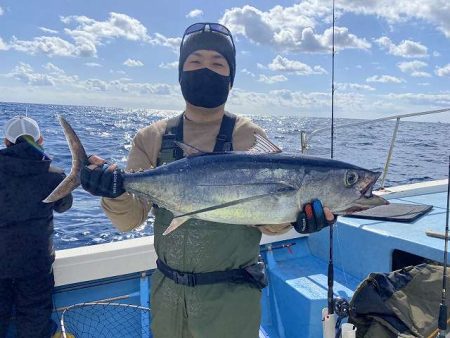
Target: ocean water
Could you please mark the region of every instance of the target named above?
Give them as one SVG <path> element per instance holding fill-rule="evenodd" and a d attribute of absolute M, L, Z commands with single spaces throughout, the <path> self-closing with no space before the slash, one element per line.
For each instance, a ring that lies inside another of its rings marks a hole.
<path fill-rule="evenodd" d="M 163 118 L 174 116 L 175 112 L 148 110 L 127 110 L 114 108 L 5 103 L 0 103 L 0 127 L 14 115 L 22 115 L 27 111 L 30 116 L 39 122 L 45 141 L 45 150 L 53 159 L 55 165 L 70 171 L 71 156 L 62 131 L 57 119 L 57 115 L 63 115 L 73 126 L 83 143 L 88 153 L 95 153 L 124 167 L 133 137 L 139 129 Z M 448 167 L 447 161 L 450 150 L 450 124 L 436 123 L 414 122 L 410 120 L 401 122 L 386 183 L 386 186 L 411 183 L 446 178 Z M 127 233 L 121 233 L 114 228 L 101 210 L 99 198 L 91 196 L 80 188 L 74 192 L 74 204 L 71 210 L 61 215 L 55 214 L 55 245 L 57 249 L 62 249 L 152 235 L 152 218 L 139 228 Z M 373 170 L 382 171 L 386 158 L 395 124 L 393 120 L 372 125 L 335 130 L 335 158 Z M 300 152 L 300 133 L 303 129 L 307 132 L 330 125 L 330 119 L 280 116 L 265 117 L 248 115 L 252 120 L 266 130 L 269 138 L 286 152 Z M 329 132 L 314 135 L 308 154 L 326 157 L 330 157 L 330 141 Z M 347 119 L 336 119 L 336 125 L 359 121 Z M 1 127 L 0 135 L 3 139 L 3 131 Z"/>

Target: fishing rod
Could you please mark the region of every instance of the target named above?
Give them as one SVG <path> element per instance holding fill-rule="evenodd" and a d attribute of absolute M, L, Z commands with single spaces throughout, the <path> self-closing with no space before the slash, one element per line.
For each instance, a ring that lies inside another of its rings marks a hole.
<path fill-rule="evenodd" d="M 448 243 L 449 235 L 448 237 L 449 229 L 449 211 L 450 189 L 450 155 L 449 158 L 449 166 L 448 179 L 447 198 L 446 221 L 445 232 L 445 236 L 444 243 L 445 241 L 444 256 L 443 281 L 442 282 L 442 295 L 439 312 L 438 326 L 439 332 L 438 337 L 443 338 L 446 336 L 447 326 L 447 314 L 446 295 L 447 265 L 448 247 Z"/>
<path fill-rule="evenodd" d="M 333 0 L 332 9 L 332 17 L 333 15 L 332 22 L 332 73 L 331 94 L 331 159 L 333 159 L 334 155 L 334 101 L 335 83 L 334 79 L 335 71 L 334 73 L 335 61 L 335 0 Z"/>
<path fill-rule="evenodd" d="M 333 252 L 333 225 L 330 225 L 329 233 L 330 247 L 329 257 L 328 274 L 328 315 L 334 314 L 333 288 L 334 280 Z M 332 112 L 331 129 L 331 157 L 333 160 L 334 138 L 334 82 L 334 67 L 335 45 L 335 0 L 333 0 L 332 13 L 333 18 L 332 51 L 332 80 L 331 97 L 332 101 L 331 108 Z"/>
<path fill-rule="evenodd" d="M 328 284 L 327 301 L 327 307 L 322 309 L 323 335 L 324 338 L 335 338 L 336 332 L 337 317 L 335 314 L 334 305 L 335 305 L 333 288 L 334 280 L 333 250 L 333 223 L 329 227 L 329 257 L 327 279 Z M 334 67 L 335 45 L 335 0 L 332 0 L 332 7 L 333 24 L 332 31 L 332 66 L 331 101 L 331 157 L 333 160 L 334 154 L 334 92 L 335 88 L 334 83 Z"/>
<path fill-rule="evenodd" d="M 347 300 L 339 297 L 335 298 L 333 289 L 334 283 L 334 259 L 333 255 L 334 247 L 333 240 L 334 224 L 330 224 L 329 229 L 329 257 L 327 277 L 328 286 L 327 299 L 327 308 L 322 309 L 323 333 L 323 338 L 333 338 L 340 337 L 341 331 L 341 323 L 344 318 L 348 316 L 349 310 L 349 304 Z M 332 70 L 331 93 L 331 158 L 334 159 L 334 104 L 335 82 L 335 0 L 332 0 Z"/>

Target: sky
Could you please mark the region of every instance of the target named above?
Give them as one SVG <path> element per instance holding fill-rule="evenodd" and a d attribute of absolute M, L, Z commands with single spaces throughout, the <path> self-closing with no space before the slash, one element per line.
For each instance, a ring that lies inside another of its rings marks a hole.
<path fill-rule="evenodd" d="M 331 109 L 331 76 L 332 0 L 277 1 L 235 0 L 219 1 L 181 0 L 177 1 L 119 0 L 84 1 L 66 0 L 0 0 L 0 101 L 159 109 L 183 110 L 184 104 L 178 82 L 178 49 L 184 29 L 194 22 L 221 22 L 233 32 L 237 50 L 237 75 L 226 108 L 234 113 L 329 117 Z M 337 117 L 374 118 L 450 107 L 450 0 L 336 0 L 335 113 Z M 450 113 L 444 113 L 431 118 L 450 123 Z"/>

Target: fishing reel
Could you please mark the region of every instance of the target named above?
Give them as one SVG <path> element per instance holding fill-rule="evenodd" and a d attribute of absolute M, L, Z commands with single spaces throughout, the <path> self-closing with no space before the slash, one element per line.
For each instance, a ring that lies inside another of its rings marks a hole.
<path fill-rule="evenodd" d="M 338 317 L 343 318 L 345 318 L 349 316 L 350 309 L 350 305 L 348 301 L 347 300 L 340 297 L 337 297 L 333 299 L 334 305 L 334 310 Z"/>
<path fill-rule="evenodd" d="M 347 318 L 349 315 L 350 310 L 350 306 L 349 302 L 345 299 L 338 297 L 337 297 L 333 299 L 334 310 L 336 315 L 337 315 L 337 318 L 335 326 L 335 338 L 337 338 L 341 337 L 341 327 L 343 319 Z"/>

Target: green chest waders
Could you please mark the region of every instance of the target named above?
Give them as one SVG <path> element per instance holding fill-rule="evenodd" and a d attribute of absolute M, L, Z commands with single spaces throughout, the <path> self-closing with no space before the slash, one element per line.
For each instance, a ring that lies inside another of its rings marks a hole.
<path fill-rule="evenodd" d="M 257 338 L 261 315 L 260 302 L 261 291 L 254 283 L 229 281 L 190 286 L 185 275 L 177 273 L 178 278 L 169 278 L 166 270 L 157 269 L 152 277 L 152 331 L 155 338 Z M 159 260 L 163 266 L 176 271 L 188 273 L 202 278 L 212 272 L 239 271 L 245 267 L 254 266 L 258 259 L 261 233 L 258 229 L 239 225 L 210 222 L 194 219 L 188 221 L 175 231 L 165 236 L 161 235 L 169 225 L 173 217 L 172 213 L 165 209 L 154 206 L 155 217 L 154 230 L 155 247 Z M 183 115 L 169 120 L 158 159 L 158 166 L 182 158 L 183 154 L 173 141 L 183 141 Z M 214 151 L 232 150 L 231 136 L 234 126 L 234 116 L 225 114 L 216 142 Z"/>

